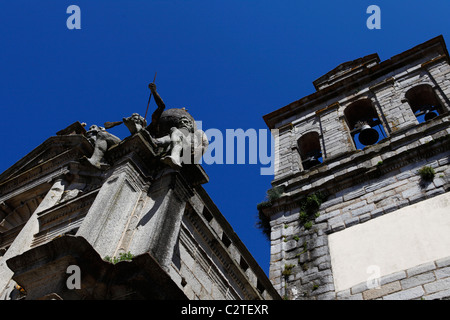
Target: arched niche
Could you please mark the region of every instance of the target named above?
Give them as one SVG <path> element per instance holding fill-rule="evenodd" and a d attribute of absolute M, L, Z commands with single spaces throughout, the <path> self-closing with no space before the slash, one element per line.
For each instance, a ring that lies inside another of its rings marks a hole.
<path fill-rule="evenodd" d="M 322 163 L 323 161 L 321 147 L 320 142 L 319 133 L 312 131 L 314 132 L 309 132 L 301 136 L 298 140 L 298 148 L 300 155 L 302 163 L 303 169 L 307 170 L 313 167 Z"/>
<path fill-rule="evenodd" d="M 419 123 L 431 120 L 439 115 L 443 112 L 442 104 L 436 94 L 431 85 L 427 84 L 421 84 L 413 87 L 406 92 L 405 97 L 409 104 Z"/>
<path fill-rule="evenodd" d="M 382 138 L 386 136 L 384 129 L 377 113 L 370 99 L 365 98 L 355 101 L 345 108 L 344 113 L 352 137 L 357 148 L 361 149 L 366 146 L 373 145 L 379 142 Z"/>

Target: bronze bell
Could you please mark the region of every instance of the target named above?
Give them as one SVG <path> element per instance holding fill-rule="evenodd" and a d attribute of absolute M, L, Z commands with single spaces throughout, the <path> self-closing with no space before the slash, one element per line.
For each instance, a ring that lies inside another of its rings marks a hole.
<path fill-rule="evenodd" d="M 374 129 L 367 124 L 364 124 L 361 129 L 359 136 L 359 140 L 362 144 L 366 146 L 375 144 L 378 141 L 379 137 L 379 132 Z"/>

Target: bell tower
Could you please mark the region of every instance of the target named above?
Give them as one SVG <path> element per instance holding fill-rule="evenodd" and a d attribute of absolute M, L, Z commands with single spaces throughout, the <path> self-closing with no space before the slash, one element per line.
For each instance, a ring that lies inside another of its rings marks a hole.
<path fill-rule="evenodd" d="M 270 129 L 278 129 L 279 138 L 277 147 L 279 159 L 272 186 L 270 201 L 259 207 L 261 222 L 266 225 L 271 242 L 270 280 L 284 299 L 437 299 L 450 297 L 450 274 L 443 271 L 450 269 L 450 135 L 450 61 L 444 38 L 439 36 L 384 61 L 374 54 L 342 64 L 313 82 L 316 92 L 264 116 L 264 120 Z"/>

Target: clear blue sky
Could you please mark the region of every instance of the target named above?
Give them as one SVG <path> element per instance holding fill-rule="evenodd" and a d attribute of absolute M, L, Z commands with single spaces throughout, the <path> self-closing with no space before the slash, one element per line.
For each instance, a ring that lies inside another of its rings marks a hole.
<path fill-rule="evenodd" d="M 441 34 L 450 43 L 448 14 L 450 10 L 450 1 L 348 1 L 186 0 L 181 1 L 159 0 L 89 0 L 43 0 L 37 1 L 7 0 L 0 2 L 0 94 L 2 150 L 0 172 L 5 170 L 46 139 L 75 121 L 101 125 L 106 121 L 118 121 L 134 112 L 144 115 L 149 92 L 147 86 L 157 70 L 157 88 L 168 107 L 186 107 L 195 118 L 202 121 L 204 129 L 266 129 L 262 116 L 313 92 L 313 81 L 341 63 L 377 52 L 382 61 Z M 260 175 L 260 165 L 215 165 L 204 165 L 210 179 L 205 188 L 247 247 L 267 273 L 269 269 L 270 245 L 255 227 L 257 211 L 256 204 L 262 201 L 273 177 Z M 381 8 L 381 30 L 368 30 L 366 8 L 373 3 Z M 66 9 L 73 3 L 81 8 L 81 30 L 68 30 Z M 128 136 L 128 131 L 122 126 L 109 130 L 121 138 Z"/>

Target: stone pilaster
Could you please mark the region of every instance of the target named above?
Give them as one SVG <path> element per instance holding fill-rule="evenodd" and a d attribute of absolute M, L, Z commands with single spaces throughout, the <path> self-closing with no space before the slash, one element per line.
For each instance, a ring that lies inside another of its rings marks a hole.
<path fill-rule="evenodd" d="M 317 112 L 320 117 L 322 132 L 324 138 L 323 147 L 324 158 L 329 159 L 350 151 L 354 150 L 352 139 L 345 124 L 345 120 L 339 116 L 339 104 L 335 103 Z"/>

